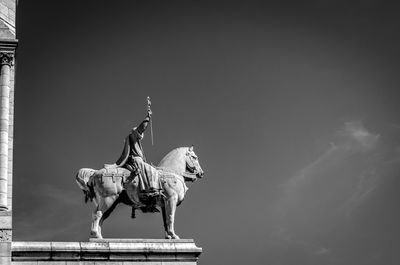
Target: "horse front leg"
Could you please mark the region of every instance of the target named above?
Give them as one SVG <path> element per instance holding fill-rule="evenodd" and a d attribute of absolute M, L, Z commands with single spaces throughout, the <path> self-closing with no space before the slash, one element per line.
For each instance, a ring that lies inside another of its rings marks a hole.
<path fill-rule="evenodd" d="M 165 238 L 167 239 L 171 239 L 171 238 L 168 234 L 168 229 L 166 213 L 166 206 L 165 199 L 162 199 L 161 202 L 161 210 L 163 219 L 163 223 L 165 234 Z"/>
<path fill-rule="evenodd" d="M 169 239 L 179 239 L 179 236 L 175 234 L 174 227 L 174 221 L 178 198 L 177 194 L 173 194 L 173 195 L 166 199 L 165 200 L 165 208 L 166 238 Z"/>
<path fill-rule="evenodd" d="M 99 224 L 101 218 L 103 214 L 102 211 L 98 211 L 99 207 L 97 206 L 93 212 L 92 215 L 92 220 L 90 237 L 93 238 L 102 238 L 102 237 Z"/>

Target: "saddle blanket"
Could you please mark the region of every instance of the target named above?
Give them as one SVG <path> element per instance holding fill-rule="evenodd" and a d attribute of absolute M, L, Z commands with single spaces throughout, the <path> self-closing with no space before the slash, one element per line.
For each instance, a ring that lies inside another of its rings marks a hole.
<path fill-rule="evenodd" d="M 129 177 L 131 174 L 132 173 L 128 170 L 124 168 L 118 167 L 107 167 L 109 168 L 104 168 L 99 170 L 98 173 L 104 177 Z"/>

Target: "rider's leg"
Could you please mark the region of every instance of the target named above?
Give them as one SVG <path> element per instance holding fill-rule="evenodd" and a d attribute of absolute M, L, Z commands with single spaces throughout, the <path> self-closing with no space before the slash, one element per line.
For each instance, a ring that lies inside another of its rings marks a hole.
<path fill-rule="evenodd" d="M 132 158 L 134 166 L 137 168 L 138 172 L 139 186 L 139 190 L 142 192 L 147 191 L 149 187 L 149 184 L 147 179 L 145 167 L 144 165 L 145 163 L 141 157 L 134 157 Z"/>
<path fill-rule="evenodd" d="M 146 167 L 146 172 L 148 176 L 150 189 L 156 191 L 160 190 L 159 178 L 158 171 L 153 167 L 147 164 L 145 167 Z"/>

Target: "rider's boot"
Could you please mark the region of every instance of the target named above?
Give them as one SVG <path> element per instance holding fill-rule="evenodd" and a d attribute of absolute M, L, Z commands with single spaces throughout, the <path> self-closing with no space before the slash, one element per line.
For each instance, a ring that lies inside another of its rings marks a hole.
<path fill-rule="evenodd" d="M 149 197 L 152 197 L 160 195 L 160 190 L 153 187 L 150 187 L 148 191 L 146 192 Z"/>

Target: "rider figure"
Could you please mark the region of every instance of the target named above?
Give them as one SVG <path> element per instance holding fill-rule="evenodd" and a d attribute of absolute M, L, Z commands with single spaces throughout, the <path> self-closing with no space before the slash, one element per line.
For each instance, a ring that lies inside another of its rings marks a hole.
<path fill-rule="evenodd" d="M 133 172 L 137 171 L 139 179 L 139 188 L 140 192 L 145 193 L 149 195 L 159 192 L 159 186 L 157 178 L 156 173 L 153 167 L 147 163 L 144 154 L 141 142 L 144 136 L 144 132 L 149 124 L 151 119 L 152 111 L 148 109 L 146 118 L 142 122 L 139 126 L 132 129 L 130 134 L 126 137 L 123 151 L 120 157 L 116 162 L 116 166 L 123 167 Z"/>

